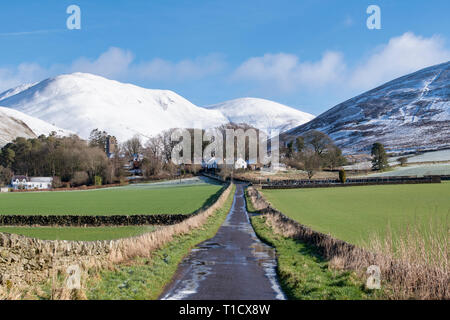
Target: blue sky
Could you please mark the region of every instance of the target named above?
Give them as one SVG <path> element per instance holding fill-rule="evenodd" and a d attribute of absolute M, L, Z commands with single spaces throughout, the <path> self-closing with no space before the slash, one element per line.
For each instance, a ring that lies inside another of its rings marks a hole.
<path fill-rule="evenodd" d="M 338 103 L 394 78 L 430 65 L 450 60 L 450 20 L 448 16 L 450 4 L 449 0 L 419 1 L 381 0 L 367 1 L 356 0 L 336 1 L 266 0 L 212 1 L 192 0 L 92 1 L 73 0 L 33 1 L 2 3 L 0 10 L 0 91 L 23 83 L 38 81 L 57 74 L 79 71 L 95 73 L 116 80 L 133 83 L 144 87 L 174 90 L 197 105 L 208 105 L 235 98 L 249 96 L 274 100 L 317 115 Z M 67 30 L 66 25 L 66 7 L 76 3 L 81 9 L 81 30 Z M 365 26 L 368 15 L 365 10 L 372 3 L 381 8 L 381 30 L 370 30 Z"/>

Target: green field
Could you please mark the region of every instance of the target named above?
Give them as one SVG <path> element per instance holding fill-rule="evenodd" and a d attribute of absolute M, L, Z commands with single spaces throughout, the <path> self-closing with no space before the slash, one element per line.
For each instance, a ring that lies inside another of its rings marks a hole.
<path fill-rule="evenodd" d="M 309 226 L 315 230 L 331 234 L 340 239 L 359 244 L 363 244 L 371 234 L 376 233 L 383 236 L 390 225 L 394 235 L 396 230 L 404 229 L 410 223 L 427 225 L 431 222 L 440 225 L 449 223 L 450 215 L 450 182 L 444 182 L 440 184 L 397 185 L 349 187 L 338 188 L 294 189 L 263 190 L 264 196 L 278 209 L 288 216 L 305 225 Z"/>
<path fill-rule="evenodd" d="M 147 185 L 103 189 L 84 191 L 9 193 L 0 194 L 0 214 L 9 215 L 21 214 L 26 215 L 120 215 L 143 214 L 187 214 L 193 212 L 201 207 L 215 194 L 221 189 L 221 185 L 209 184 L 197 185 L 161 187 Z"/>
<path fill-rule="evenodd" d="M 153 226 L 124 226 L 122 227 L 0 227 L 0 232 L 18 234 L 33 238 L 36 238 L 44 240 L 58 240 L 81 241 L 86 241 L 109 240 L 130 237 L 136 236 L 145 233 L 154 231 L 157 227 Z"/>

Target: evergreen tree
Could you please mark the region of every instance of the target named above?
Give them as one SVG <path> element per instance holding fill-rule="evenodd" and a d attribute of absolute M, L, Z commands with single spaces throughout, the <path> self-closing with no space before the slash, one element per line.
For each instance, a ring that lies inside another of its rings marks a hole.
<path fill-rule="evenodd" d="M 385 151 L 384 146 L 380 143 L 377 142 L 373 144 L 371 152 L 372 158 L 372 168 L 375 170 L 382 170 L 388 167 L 388 164 L 387 155 Z"/>

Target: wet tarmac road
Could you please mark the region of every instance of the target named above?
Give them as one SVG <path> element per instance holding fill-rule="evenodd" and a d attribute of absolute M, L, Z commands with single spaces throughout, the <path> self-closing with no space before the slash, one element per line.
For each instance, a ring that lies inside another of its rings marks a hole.
<path fill-rule="evenodd" d="M 166 300 L 170 299 L 175 300 L 259 300 L 286 299 L 278 283 L 275 270 L 276 266 L 275 252 L 272 248 L 264 244 L 257 238 L 249 221 L 248 214 L 245 207 L 244 184 L 237 184 L 234 201 L 226 220 L 214 237 L 198 245 L 181 263 L 174 278 L 160 298 Z"/>

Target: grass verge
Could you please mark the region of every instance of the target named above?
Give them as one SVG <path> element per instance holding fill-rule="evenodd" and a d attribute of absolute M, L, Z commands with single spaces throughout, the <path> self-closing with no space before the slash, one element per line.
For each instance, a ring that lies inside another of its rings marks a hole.
<path fill-rule="evenodd" d="M 231 207 L 233 201 L 235 190 L 234 186 L 224 206 L 216 211 L 201 228 L 196 229 L 189 233 L 179 236 L 175 236 L 173 240 L 166 245 L 152 253 L 151 258 L 137 258 L 130 262 L 116 267 L 114 270 L 104 270 L 96 274 L 91 275 L 86 292 L 87 299 L 115 300 L 119 299 L 156 300 L 163 291 L 165 286 L 171 281 L 181 261 L 190 251 L 194 247 L 198 244 L 214 236 L 217 231 L 225 219 Z"/>
<path fill-rule="evenodd" d="M 256 233 L 261 240 L 274 247 L 277 253 L 278 262 L 277 269 L 281 285 L 284 291 L 289 299 L 314 300 L 341 300 L 372 299 L 377 298 L 377 293 L 364 289 L 364 284 L 356 274 L 350 271 L 334 270 L 330 267 L 328 262 L 320 255 L 315 247 L 301 242 L 275 233 L 272 229 L 266 222 L 264 215 L 255 215 L 251 217 L 251 222 Z M 252 213 L 256 211 L 248 197 L 246 197 L 248 211 Z"/>
<path fill-rule="evenodd" d="M 290 299 L 311 300 L 341 300 L 372 299 L 376 297 L 374 293 L 365 290 L 364 285 L 354 272 L 346 271 L 342 271 L 334 270 L 330 268 L 327 261 L 320 256 L 314 247 L 293 239 L 284 237 L 280 235 L 275 234 L 265 222 L 265 216 L 254 216 L 250 219 L 258 237 L 275 248 L 277 252 L 278 260 L 278 273 L 283 290 Z"/>

